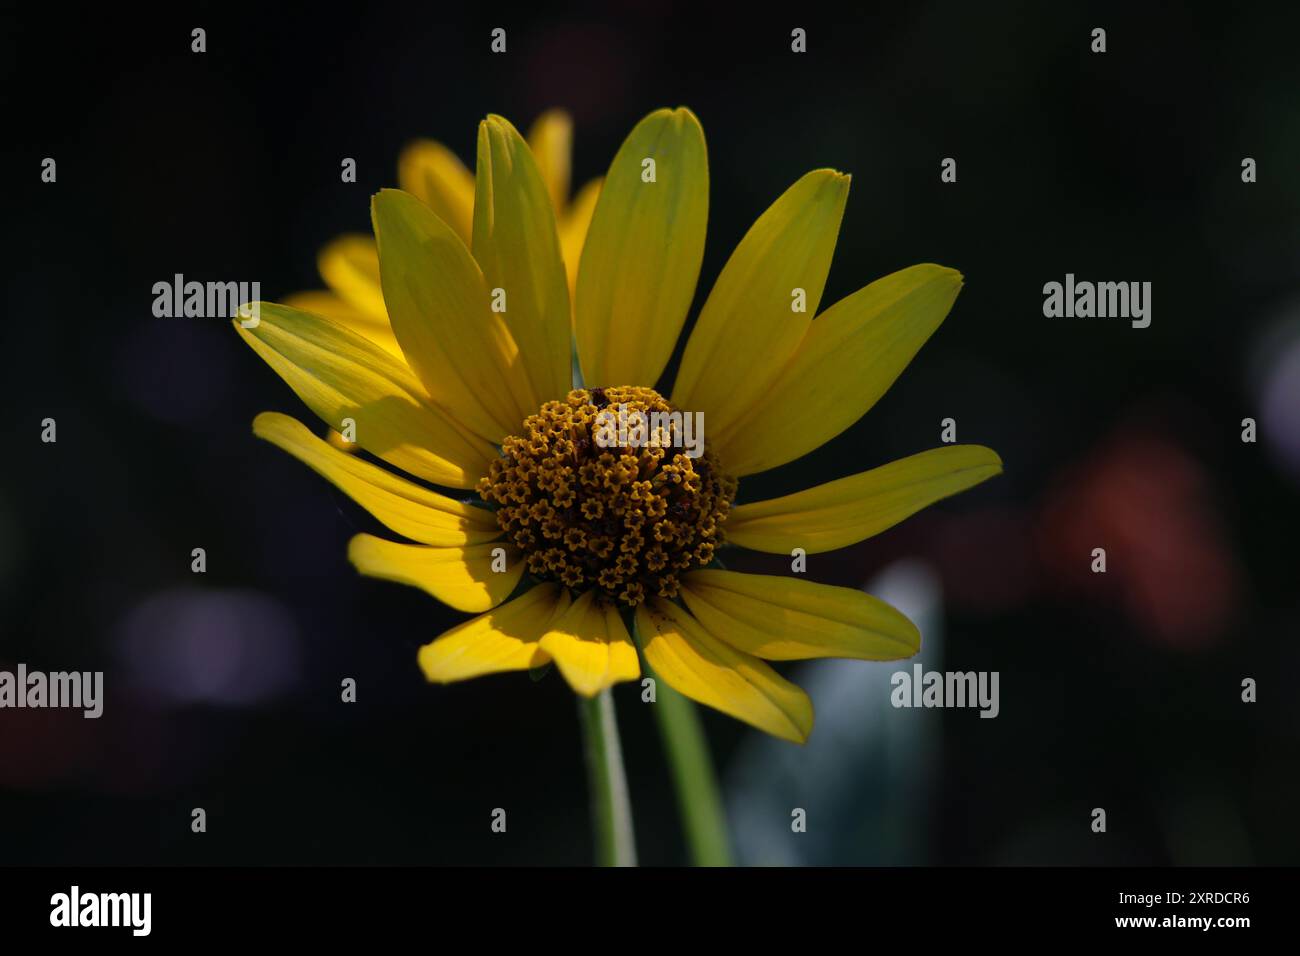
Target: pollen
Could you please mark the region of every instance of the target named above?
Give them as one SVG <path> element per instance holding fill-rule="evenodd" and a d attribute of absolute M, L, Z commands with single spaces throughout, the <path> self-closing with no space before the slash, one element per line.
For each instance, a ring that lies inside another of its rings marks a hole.
<path fill-rule="evenodd" d="M 483 501 L 495 508 L 499 526 L 523 553 L 529 574 L 540 580 L 556 581 L 578 592 L 595 588 L 611 600 L 631 608 L 652 597 L 675 598 L 682 574 L 710 563 L 723 540 L 723 527 L 736 492 L 737 480 L 724 474 L 713 451 L 701 439 L 693 458 L 682 438 L 682 414 L 653 389 L 627 386 L 572 390 L 563 401 L 549 401 L 523 423 L 521 433 L 504 439 L 502 453 L 476 488 Z M 648 429 L 617 432 L 609 427 L 616 415 L 651 424 Z"/>

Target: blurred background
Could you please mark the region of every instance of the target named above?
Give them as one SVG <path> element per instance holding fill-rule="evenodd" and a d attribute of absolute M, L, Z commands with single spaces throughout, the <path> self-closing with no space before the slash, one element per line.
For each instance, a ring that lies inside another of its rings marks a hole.
<path fill-rule="evenodd" d="M 810 457 L 743 483 L 742 501 L 786 493 L 938 445 L 941 419 L 956 418 L 958 439 L 996 448 L 1006 474 L 856 547 L 809 559 L 809 578 L 879 592 L 922 620 L 927 668 L 999 671 L 1002 712 L 893 710 L 887 700 L 893 664 L 838 662 L 783 669 L 813 693 L 819 727 L 806 749 L 768 740 L 711 711 L 704 720 L 726 786 L 738 854 L 748 862 L 872 864 L 1271 864 L 1299 862 L 1300 622 L 1300 62 L 1293 53 L 1300 11 L 949 3 L 871 4 L 837 14 L 801 4 L 779 19 L 667 1 L 580 6 L 562 19 L 492 10 L 452 23 L 433 6 L 375 1 L 326 10 L 181 4 L 141 21 L 30 4 L 0 14 L 3 115 L 5 424 L 0 489 L 0 668 L 104 670 L 107 702 L 99 721 L 66 711 L 0 711 L 0 863 L 589 863 L 592 853 L 576 706 L 559 677 L 499 676 L 443 688 L 424 683 L 415 649 L 463 618 L 414 589 L 358 577 L 345 559 L 346 540 L 373 520 L 304 467 L 250 434 L 259 410 L 310 414 L 222 320 L 152 317 L 155 281 L 259 280 L 267 300 L 318 286 L 316 251 L 339 232 L 368 230 L 368 196 L 395 183 L 397 154 L 411 138 L 438 138 L 472 164 L 477 120 L 498 111 L 524 129 L 544 108 L 565 107 L 576 119 L 575 184 L 602 173 L 631 125 L 657 106 L 691 106 L 707 132 L 711 170 L 709 237 L 696 308 L 751 221 L 807 169 L 831 165 L 854 176 L 825 305 L 893 270 L 928 260 L 961 269 L 967 282 L 949 318 L 887 396 L 858 424 Z M 674 798 L 653 719 L 634 686 L 616 692 L 643 863 L 685 861 Z M 1153 282 L 1153 323 L 1042 317 L 1042 285 L 1070 273 L 1082 279 Z M 733 552 L 729 567 L 781 574 L 787 560 Z M 807 809 L 809 834 L 790 835 L 790 808 Z M 489 53 L 489 30 L 507 29 L 508 54 Z M 492 808 L 509 810 L 508 834 L 489 832 Z M 190 833 L 190 808 L 206 808 L 208 834 Z M 1107 548 L 1108 573 L 1090 573 L 1092 548 Z M 1092 807 L 1107 809 L 1108 833 L 1089 831 Z M 942 158 L 958 160 L 958 183 L 940 183 Z M 792 28 L 807 29 L 808 53 L 790 53 Z M 357 159 L 358 183 L 340 183 L 342 158 Z M 57 184 L 39 181 L 43 157 L 57 159 Z M 1108 30 L 1108 53 L 1088 51 L 1096 26 Z M 190 573 L 193 548 L 207 549 L 207 574 Z M 192 28 L 207 30 L 207 53 L 190 53 Z M 1257 160 L 1258 183 L 1242 184 L 1242 158 Z M 1258 703 L 1240 701 L 1245 677 L 1259 681 Z M 45 417 L 57 419 L 57 444 L 39 441 Z M 358 681 L 357 703 L 339 702 L 345 677 Z M 1244 417 L 1258 420 L 1258 442 L 1242 443 Z"/>

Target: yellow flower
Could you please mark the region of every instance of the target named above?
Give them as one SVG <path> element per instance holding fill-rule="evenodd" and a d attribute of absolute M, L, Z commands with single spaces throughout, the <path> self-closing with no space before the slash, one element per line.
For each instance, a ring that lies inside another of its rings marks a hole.
<path fill-rule="evenodd" d="M 557 228 L 556 201 L 567 174 L 567 126 L 560 122 L 528 143 L 506 120 L 492 115 L 480 124 L 473 201 L 466 173 L 442 148 L 426 144 L 404 158 L 403 190 L 383 190 L 371 202 L 377 247 L 353 243 L 359 268 L 322 268 L 338 302 L 261 305 L 256 327 L 235 329 L 317 415 L 336 430 L 351 418 L 358 446 L 384 462 L 436 486 L 476 490 L 489 508 L 463 503 L 334 448 L 287 415 L 259 414 L 253 430 L 322 474 L 410 544 L 359 534 L 348 555 L 362 574 L 408 583 L 475 617 L 421 648 L 417 659 L 429 680 L 443 682 L 554 663 L 575 691 L 586 696 L 641 675 L 638 655 L 624 619 L 633 618 L 648 666 L 680 693 L 787 740 L 805 741 L 813 725 L 812 702 L 766 662 L 826 657 L 889 660 L 912 656 L 921 644 L 916 627 L 894 608 L 862 592 L 788 577 L 744 574 L 707 566 L 720 543 L 780 554 L 825 552 L 855 543 L 1001 471 L 1000 458 L 981 446 L 944 446 L 778 499 L 733 505 L 738 479 L 791 462 L 840 434 L 876 402 L 946 316 L 962 285 L 959 272 L 926 263 L 883 277 L 817 314 L 848 191 L 848 176 L 816 169 L 796 181 L 753 225 L 722 270 L 688 340 L 669 401 L 654 390 L 682 330 L 701 266 L 709 195 L 704 134 L 691 111 L 654 111 L 634 128 L 609 167 L 582 243 Z M 615 408 L 645 414 L 702 413 L 708 441 L 698 456 L 654 441 L 610 447 L 596 433 Z M 574 344 L 586 388 L 572 389 Z M 576 273 L 564 265 L 576 245 L 583 247 Z M 377 320 L 363 329 L 356 313 Z"/>

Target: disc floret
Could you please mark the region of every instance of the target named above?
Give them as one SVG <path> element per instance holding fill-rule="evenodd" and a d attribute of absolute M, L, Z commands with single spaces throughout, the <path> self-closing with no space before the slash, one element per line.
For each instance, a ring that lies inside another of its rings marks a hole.
<path fill-rule="evenodd" d="M 650 387 L 623 386 L 572 390 L 563 401 L 549 401 L 523 423 L 521 433 L 504 439 L 501 455 L 476 487 L 483 501 L 495 506 L 499 526 L 524 555 L 529 573 L 541 580 L 554 580 L 576 591 L 594 589 L 631 608 L 651 597 L 675 598 L 684 572 L 709 564 L 723 540 L 723 527 L 736 491 L 736 481 L 723 473 L 706 442 L 689 454 L 678 429 L 654 426 L 642 434 L 633 429 L 634 441 L 612 441 L 614 415 L 652 423 L 681 419 L 672 405 Z"/>

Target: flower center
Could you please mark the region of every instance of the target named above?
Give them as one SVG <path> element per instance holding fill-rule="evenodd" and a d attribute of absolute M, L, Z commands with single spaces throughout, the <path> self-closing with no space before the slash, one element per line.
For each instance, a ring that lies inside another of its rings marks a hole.
<path fill-rule="evenodd" d="M 690 414 L 678 411 L 653 389 L 641 387 L 576 388 L 562 401 L 549 401 L 523 423 L 522 434 L 508 437 L 477 490 L 484 501 L 497 506 L 498 524 L 524 555 L 529 573 L 542 580 L 554 580 L 576 590 L 595 588 L 624 605 L 635 606 L 650 597 L 675 598 L 681 573 L 709 564 L 722 539 L 722 529 L 738 483 L 723 473 Z"/>

